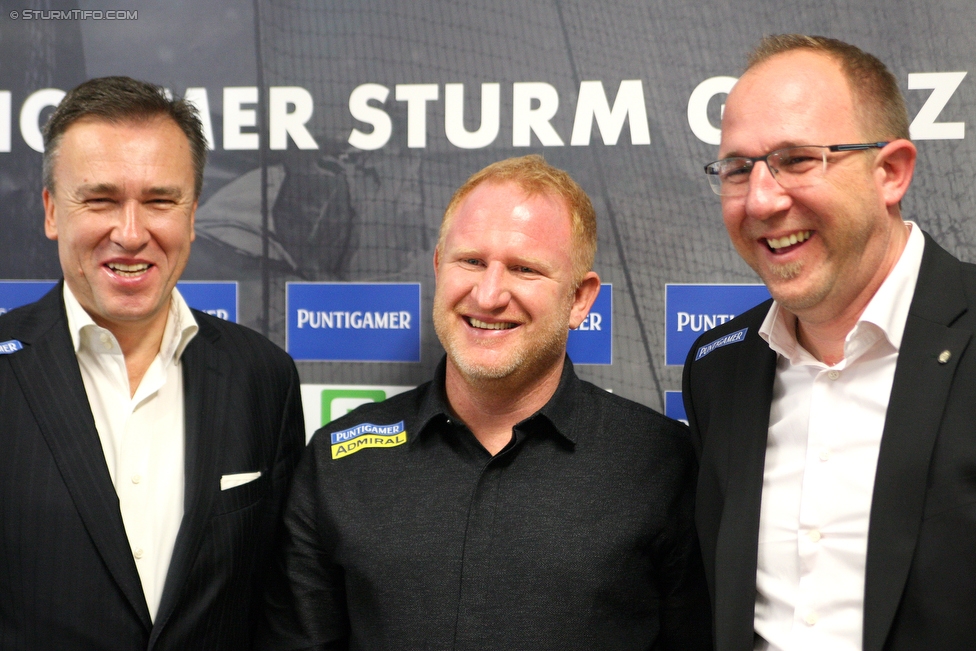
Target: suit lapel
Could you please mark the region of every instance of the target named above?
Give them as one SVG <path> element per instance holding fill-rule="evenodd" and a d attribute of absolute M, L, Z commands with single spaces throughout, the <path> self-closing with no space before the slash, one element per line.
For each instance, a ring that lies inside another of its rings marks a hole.
<path fill-rule="evenodd" d="M 154 643 L 161 630 L 179 602 L 191 569 L 196 559 L 211 514 L 213 501 L 220 481 L 218 463 L 222 432 L 226 431 L 224 424 L 227 391 L 231 376 L 229 360 L 213 344 L 209 337 L 217 336 L 201 322 L 199 333 L 187 347 L 181 358 L 184 387 L 185 450 L 185 485 L 184 514 L 176 541 L 150 645 Z"/>
<path fill-rule="evenodd" d="M 957 364 L 969 343 L 970 331 L 947 327 L 968 309 L 968 304 L 959 277 L 959 263 L 927 236 L 923 259 L 899 354 L 880 450 L 870 517 L 865 584 L 864 628 L 864 651 L 881 651 L 903 594 L 921 524 L 929 463 L 942 416 Z"/>
<path fill-rule="evenodd" d="M 776 354 L 757 333 L 765 313 L 751 327 L 751 336 L 745 342 L 749 347 L 738 352 L 734 378 L 734 391 L 726 422 L 719 425 L 735 436 L 728 442 L 728 481 L 722 518 L 718 534 L 715 557 L 716 577 L 716 637 L 720 649 L 752 649 L 754 642 L 754 621 L 759 522 L 766 446 L 772 391 L 776 365 Z"/>
<path fill-rule="evenodd" d="M 110 477 L 68 328 L 61 297 L 62 284 L 60 283 L 38 302 L 36 326 L 24 335 L 25 349 L 10 357 L 11 365 L 77 510 L 105 565 L 147 630 L 151 624 L 142 586 L 129 546 L 122 519 L 117 495 Z"/>

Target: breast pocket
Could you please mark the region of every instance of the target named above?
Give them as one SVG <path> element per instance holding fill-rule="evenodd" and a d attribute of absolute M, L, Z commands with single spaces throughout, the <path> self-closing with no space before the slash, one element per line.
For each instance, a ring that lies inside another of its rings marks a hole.
<path fill-rule="evenodd" d="M 213 515 L 219 515 L 232 512 L 246 508 L 262 500 L 268 493 L 270 489 L 270 478 L 267 471 L 262 471 L 261 476 L 251 481 L 223 490 L 219 490 L 218 495 L 215 501 Z"/>

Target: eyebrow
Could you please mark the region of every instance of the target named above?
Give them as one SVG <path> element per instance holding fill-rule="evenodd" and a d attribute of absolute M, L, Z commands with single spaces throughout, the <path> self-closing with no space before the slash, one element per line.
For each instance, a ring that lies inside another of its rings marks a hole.
<path fill-rule="evenodd" d="M 764 156 L 777 150 L 795 147 L 806 146 L 811 146 L 811 143 L 790 140 L 788 141 L 781 141 L 774 145 L 763 154 L 760 155 Z M 727 152 L 724 156 L 721 156 L 720 160 L 728 158 L 754 158 L 752 157 L 737 151 Z"/>
<path fill-rule="evenodd" d="M 531 258 L 523 256 L 518 256 L 508 261 L 508 266 L 523 266 L 531 268 L 541 272 L 548 273 L 552 272 L 553 264 L 540 258 Z M 480 258 L 484 255 L 475 248 L 463 248 L 454 252 L 454 259 Z"/>
<path fill-rule="evenodd" d="M 143 192 L 144 196 L 161 197 L 177 199 L 181 198 L 185 195 L 181 188 L 174 186 L 160 186 L 158 187 L 152 187 Z"/>
<path fill-rule="evenodd" d="M 119 189 L 117 185 L 106 183 L 99 183 L 97 184 L 85 184 L 77 187 L 75 191 L 77 195 L 106 194 L 113 194 L 118 193 Z"/>
<path fill-rule="evenodd" d="M 75 192 L 79 195 L 106 194 L 111 195 L 120 193 L 121 189 L 119 185 L 108 183 L 80 185 Z M 156 186 L 145 189 L 142 194 L 143 197 L 149 197 L 179 199 L 183 197 L 184 193 L 182 189 L 176 186 Z"/>

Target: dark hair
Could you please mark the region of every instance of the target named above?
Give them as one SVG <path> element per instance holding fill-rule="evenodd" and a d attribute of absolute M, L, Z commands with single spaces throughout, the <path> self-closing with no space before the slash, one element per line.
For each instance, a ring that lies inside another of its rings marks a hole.
<path fill-rule="evenodd" d="M 194 196 L 198 198 L 202 189 L 204 168 L 206 160 L 206 140 L 196 108 L 184 98 L 171 99 L 163 87 L 122 76 L 113 76 L 92 79 L 81 84 L 67 93 L 43 128 L 44 149 L 43 162 L 43 183 L 50 193 L 54 194 L 53 168 L 63 134 L 77 121 L 87 117 L 116 124 L 145 121 L 160 117 L 172 119 L 185 134 L 189 142 L 194 170 Z"/>
<path fill-rule="evenodd" d="M 749 55 L 747 70 L 756 67 L 776 55 L 797 50 L 807 50 L 824 55 L 838 62 L 847 80 L 855 102 L 855 110 L 865 137 L 872 140 L 909 139 L 909 123 L 905 101 L 894 76 L 880 59 L 855 46 L 833 38 L 796 34 L 766 35 Z"/>

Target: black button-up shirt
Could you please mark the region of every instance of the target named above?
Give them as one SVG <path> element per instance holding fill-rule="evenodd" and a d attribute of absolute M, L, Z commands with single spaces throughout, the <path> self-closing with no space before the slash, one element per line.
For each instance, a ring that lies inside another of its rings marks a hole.
<path fill-rule="evenodd" d="M 463 424 L 450 417 L 444 394 L 444 362 L 432 382 L 381 403 L 366 405 L 317 431 L 297 471 L 285 516 L 287 536 L 268 601 L 269 648 L 394 650 L 431 649 L 530 651 L 673 649 L 687 651 L 710 648 L 708 600 L 692 518 L 696 463 L 685 427 L 651 410 L 578 380 L 568 359 L 557 392 L 540 411 L 515 426 L 511 443 L 493 458 Z"/>

